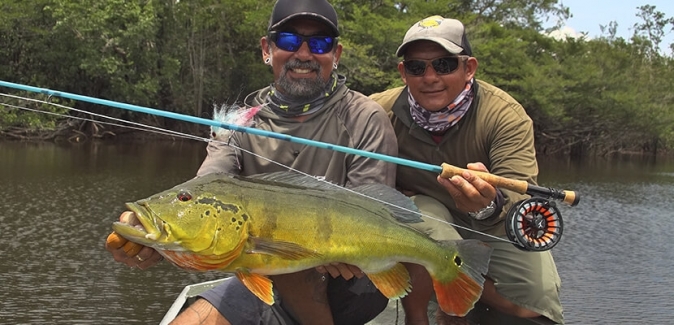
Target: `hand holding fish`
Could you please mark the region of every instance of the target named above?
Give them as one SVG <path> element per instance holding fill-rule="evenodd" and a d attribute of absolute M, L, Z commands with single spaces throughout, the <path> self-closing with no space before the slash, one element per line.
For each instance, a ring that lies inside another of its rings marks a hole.
<path fill-rule="evenodd" d="M 153 248 L 148 247 L 129 241 L 123 237 L 114 232 L 107 237 L 105 247 L 113 256 L 116 261 L 123 263 L 130 267 L 137 267 L 142 270 L 146 269 L 156 264 L 164 258 Z M 126 211 L 120 215 L 120 222 L 128 223 L 131 224 L 135 222 L 139 224 L 136 218 L 132 218 L 134 212 Z"/>
<path fill-rule="evenodd" d="M 489 205 L 496 198 L 497 192 L 496 188 L 484 180 L 469 171 L 465 171 L 460 175 L 455 175 L 448 179 L 438 175 L 438 182 L 445 187 L 454 200 L 458 209 L 465 212 L 472 212 L 480 210 Z M 469 163 L 466 167 L 470 170 L 484 172 L 488 172 L 487 168 L 481 162 L 476 163 Z"/>
<path fill-rule="evenodd" d="M 328 273 L 334 278 L 341 276 L 345 279 L 349 280 L 354 277 L 358 278 L 362 278 L 365 274 L 358 267 L 353 265 L 340 263 L 332 263 L 316 267 L 316 269 L 318 272 L 323 274 Z"/>

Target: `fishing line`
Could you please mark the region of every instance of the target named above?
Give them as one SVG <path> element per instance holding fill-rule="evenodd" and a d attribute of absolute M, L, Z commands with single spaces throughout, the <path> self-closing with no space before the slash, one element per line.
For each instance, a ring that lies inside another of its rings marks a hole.
<path fill-rule="evenodd" d="M 232 144 L 226 141 L 203 137 L 165 129 L 141 123 L 129 121 L 100 114 L 94 113 L 47 101 L 8 94 L 0 93 L 0 96 L 29 101 L 50 105 L 85 114 L 128 124 L 131 125 L 120 124 L 102 121 L 84 117 L 79 117 L 63 114 L 24 107 L 3 103 L 0 104 L 9 107 L 71 119 L 81 120 L 108 125 L 148 132 L 179 137 L 208 143 L 213 142 L 223 144 L 231 147 L 284 168 L 315 180 L 323 182 L 349 192 L 401 210 L 421 216 L 461 229 L 481 235 L 496 240 L 514 244 L 518 243 L 503 238 L 488 234 L 441 219 L 399 206 L 382 200 L 353 190 L 314 176 L 260 155 Z M 235 131 L 230 129 L 228 131 Z"/>
<path fill-rule="evenodd" d="M 0 103 L 0 105 L 7 107 L 19 109 L 39 113 L 43 113 L 48 115 L 52 115 L 69 119 L 78 120 L 88 121 L 100 124 L 122 127 L 136 130 L 143 131 L 165 135 L 172 135 L 168 132 L 173 132 L 175 131 L 166 130 L 166 132 L 159 131 L 147 130 L 140 128 L 124 125 L 86 118 L 73 116 L 52 112 L 41 111 L 41 110 L 13 105 L 12 104 Z"/>
<path fill-rule="evenodd" d="M 39 113 L 77 120 L 88 121 L 94 123 L 120 127 L 130 129 L 165 135 L 175 135 L 179 137 L 198 140 L 203 138 L 184 133 L 179 132 L 130 121 L 125 120 L 104 115 L 86 111 L 51 102 L 43 100 L 35 99 L 2 93 L 0 93 L 0 96 L 9 97 L 16 99 L 35 102 L 54 106 L 85 114 L 115 121 L 125 123 L 130 125 L 119 124 L 97 120 L 89 118 L 75 116 L 46 111 L 4 103 L 0 103 L 3 106 Z"/>

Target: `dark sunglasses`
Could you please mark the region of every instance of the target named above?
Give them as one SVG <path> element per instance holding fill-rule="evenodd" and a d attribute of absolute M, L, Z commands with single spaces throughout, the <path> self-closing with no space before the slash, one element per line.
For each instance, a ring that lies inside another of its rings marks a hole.
<path fill-rule="evenodd" d="M 429 62 L 437 74 L 442 75 L 449 74 L 453 72 L 458 69 L 459 65 L 459 60 L 467 57 L 465 56 L 452 56 L 448 57 L 444 57 L 431 60 L 419 60 L 421 59 L 407 60 L 403 61 L 403 64 L 407 73 L 413 76 L 421 76 L 425 74 Z"/>
<path fill-rule="evenodd" d="M 337 37 L 327 36 L 305 36 L 289 32 L 278 32 L 274 31 L 269 34 L 270 39 L 275 43 L 277 47 L 285 51 L 296 52 L 305 41 L 308 45 L 310 52 L 316 54 L 324 54 L 331 51 L 337 42 Z"/>

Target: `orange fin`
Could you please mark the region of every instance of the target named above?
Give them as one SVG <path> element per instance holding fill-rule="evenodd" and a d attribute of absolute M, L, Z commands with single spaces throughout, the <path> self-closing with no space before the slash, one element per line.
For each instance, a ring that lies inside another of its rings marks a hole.
<path fill-rule="evenodd" d="M 411 291 L 410 276 L 405 266 L 400 263 L 396 263 L 392 268 L 378 273 L 366 274 L 383 295 L 390 299 L 398 299 L 407 295 L 407 293 Z"/>
<path fill-rule="evenodd" d="M 317 258 L 321 257 L 321 254 L 294 243 L 282 241 L 273 241 L 258 237 L 248 237 L 252 244 L 253 249 L 248 252 L 251 253 L 255 253 L 279 256 L 285 259 L 294 260 L 298 260 L 306 258 Z"/>
<path fill-rule="evenodd" d="M 236 274 L 237 277 L 252 293 L 264 302 L 269 305 L 274 305 L 274 300 L 272 288 L 272 281 L 267 277 L 263 275 L 252 273 L 245 271 L 237 271 Z"/>

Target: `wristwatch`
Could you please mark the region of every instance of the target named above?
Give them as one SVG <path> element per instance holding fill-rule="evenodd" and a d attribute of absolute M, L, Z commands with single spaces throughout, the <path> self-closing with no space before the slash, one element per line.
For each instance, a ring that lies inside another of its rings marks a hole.
<path fill-rule="evenodd" d="M 492 200 L 488 206 L 476 212 L 468 212 L 467 214 L 474 219 L 479 220 L 483 220 L 493 215 L 494 211 L 495 213 L 496 204 L 494 200 Z"/>

